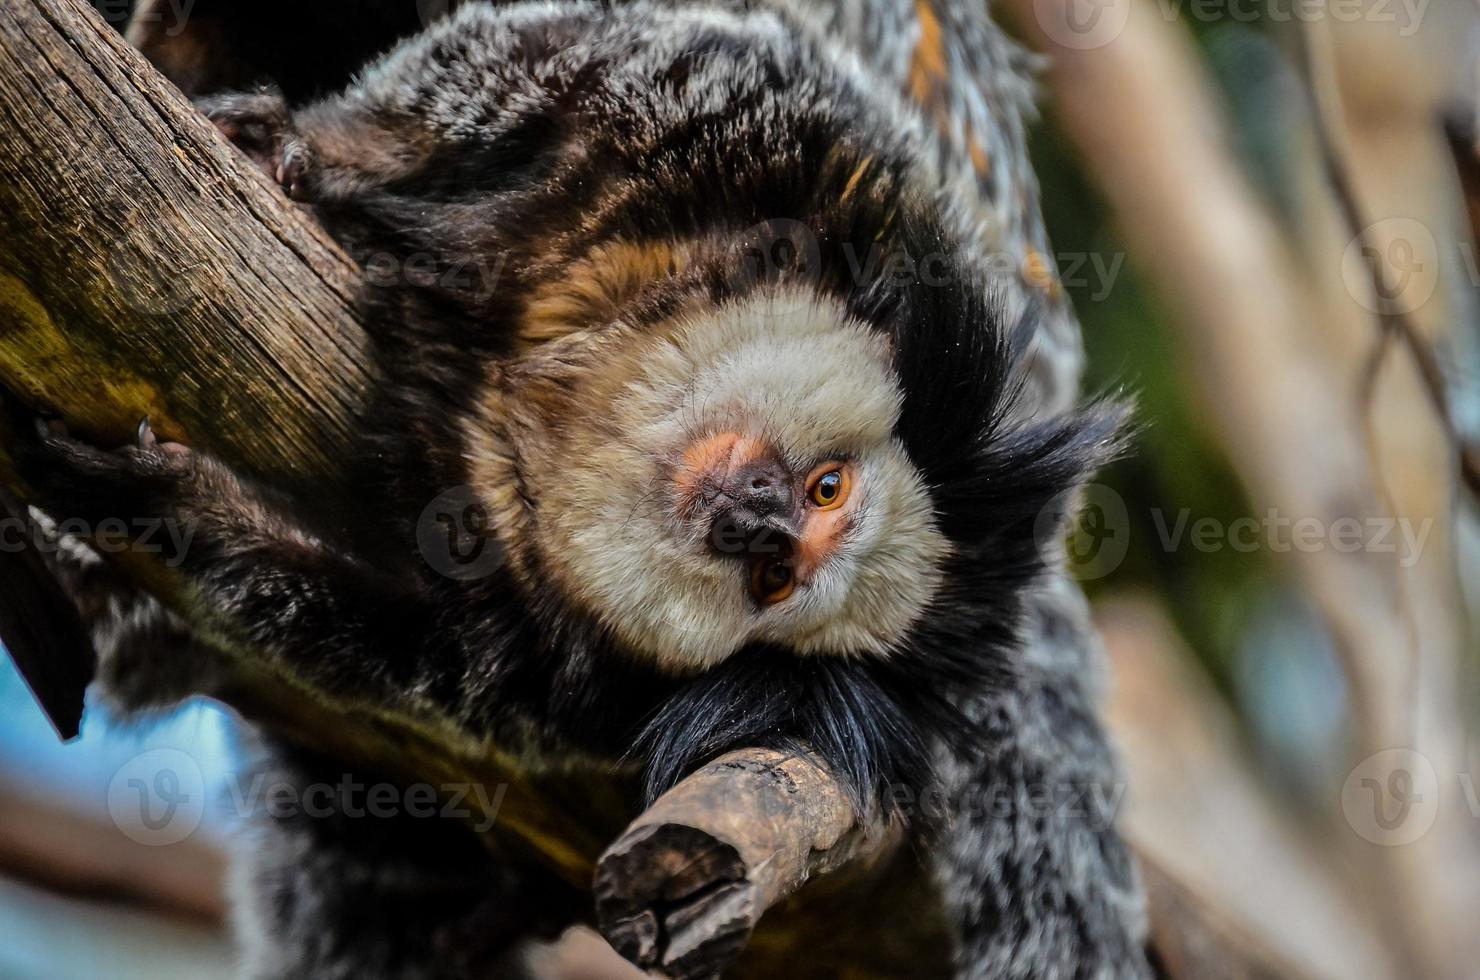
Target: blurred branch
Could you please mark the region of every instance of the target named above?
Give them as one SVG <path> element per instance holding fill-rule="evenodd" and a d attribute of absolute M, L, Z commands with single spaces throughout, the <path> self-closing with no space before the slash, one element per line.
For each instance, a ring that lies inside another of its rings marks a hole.
<path fill-rule="evenodd" d="M 1370 232 L 1350 170 L 1350 151 L 1342 123 L 1344 116 L 1328 15 L 1310 19 L 1301 24 L 1303 67 L 1313 98 L 1315 131 L 1330 184 L 1350 235 L 1359 242 L 1363 255 L 1379 256 L 1383 254 Z M 1480 447 L 1469 441 L 1455 423 L 1448 384 L 1435 351 L 1383 280 L 1387 268 L 1380 259 L 1370 262 L 1373 292 L 1378 306 L 1378 322 L 1383 334 L 1372 351 L 1362 382 L 1362 404 L 1370 406 L 1376 401 L 1373 395 L 1391 337 L 1397 337 L 1414 359 L 1430 401 L 1453 445 L 1460 477 L 1471 493 L 1480 496 Z"/>
<path fill-rule="evenodd" d="M 1333 520 L 1342 514 L 1379 512 L 1361 448 L 1351 436 L 1346 402 L 1315 353 L 1292 348 L 1308 308 L 1285 271 L 1294 264 L 1287 248 L 1230 157 L 1214 99 L 1188 42 L 1149 9 L 1136 6 L 1124 30 L 1111 44 L 1082 52 L 1056 47 L 1050 81 L 1063 125 L 1111 204 L 1139 262 L 1169 302 L 1210 391 L 1223 436 L 1256 500 L 1270 502 L 1288 514 Z M 1387 652 L 1405 645 L 1384 575 L 1369 568 L 1342 569 L 1313 555 L 1299 557 L 1323 612 L 1347 651 L 1364 730 L 1386 732 L 1401 729 L 1401 719 L 1394 718 L 1381 665 Z M 1022 23 L 1033 24 L 1033 5 L 1021 0 Z"/>
<path fill-rule="evenodd" d="M 1250 757 L 1243 751 L 1237 720 L 1178 636 L 1164 609 L 1149 595 L 1115 595 L 1098 602 L 1094 621 L 1105 642 L 1115 680 L 1105 720 L 1125 760 L 1128 791 L 1121 825 L 1145 866 L 1154 946 L 1167 966 L 1194 964 L 1176 976 L 1216 977 L 1235 967 L 1255 976 L 1321 977 L 1325 980 L 1386 980 L 1396 974 L 1391 958 L 1376 937 L 1369 907 L 1349 888 L 1330 840 L 1303 834 L 1264 786 Z M 1209 948 L 1234 950 L 1214 955 Z"/>
<path fill-rule="evenodd" d="M 1183 882 L 1158 865 L 1154 856 L 1143 851 L 1139 854 L 1152 931 L 1150 942 L 1157 968 L 1172 980 L 1311 980 L 1311 976 L 1270 950 L 1265 943 L 1228 916 L 1226 908 L 1191 891 Z"/>
<path fill-rule="evenodd" d="M 134 842 L 109 823 L 83 815 L 73 809 L 38 800 L 19 786 L 0 785 L 0 873 L 59 893 L 86 899 L 119 902 L 217 926 L 225 919 L 223 885 L 226 861 L 218 849 L 198 840 L 187 840 L 171 846 L 165 855 L 161 849 Z"/>

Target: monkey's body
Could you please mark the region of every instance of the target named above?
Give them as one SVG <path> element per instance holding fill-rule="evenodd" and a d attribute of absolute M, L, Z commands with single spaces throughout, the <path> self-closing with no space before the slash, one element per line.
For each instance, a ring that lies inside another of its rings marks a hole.
<path fill-rule="evenodd" d="M 936 793 L 946 806 L 909 824 L 949 903 L 962 977 L 1133 977 L 1145 975 L 1135 878 L 1123 845 L 1099 815 L 1041 799 L 1110 799 L 1115 768 L 1094 716 L 1095 662 L 1080 595 L 1051 569 L 1054 508 L 1111 446 L 1114 422 L 1097 411 L 1072 414 L 1073 321 L 1035 276 L 1045 261 L 1024 151 L 1011 47 L 968 5 L 555 4 L 470 6 L 396 48 L 341 94 L 291 108 L 274 95 L 220 96 L 204 104 L 216 121 L 315 213 L 367 269 L 366 313 L 386 379 L 367 425 L 365 508 L 337 522 L 308 521 L 207 457 L 149 444 L 116 457 L 61 439 L 44 440 L 28 466 L 35 484 L 69 516 L 160 515 L 189 521 L 196 534 L 181 563 L 211 642 L 266 650 L 316 686 L 342 697 L 417 701 L 550 767 L 573 754 L 639 767 L 656 792 L 729 747 L 806 745 L 849 782 L 867 819 L 891 819 L 899 788 Z M 240 874 L 240 920 L 257 976 L 512 976 L 522 939 L 549 935 L 579 915 L 579 897 L 502 872 L 471 839 L 440 824 L 300 818 L 265 822 Z M 135 609 L 128 623 L 97 622 L 101 679 L 133 708 L 201 686 L 200 678 L 160 679 L 159 620 Z M 488 522 L 466 530 L 499 551 L 471 574 L 433 561 L 417 523 L 428 503 L 460 487 Z M 809 471 L 831 467 L 867 497 L 832 524 Z M 299 747 L 277 746 L 265 764 L 302 784 L 336 770 Z M 704 537 L 739 527 L 743 568 Z M 784 562 L 754 544 L 772 528 L 785 537 Z M 993 81 L 973 90 L 950 77 L 966 63 Z M 1006 277 L 987 275 L 996 249 L 1020 257 Z M 782 564 L 781 587 L 757 586 Z"/>

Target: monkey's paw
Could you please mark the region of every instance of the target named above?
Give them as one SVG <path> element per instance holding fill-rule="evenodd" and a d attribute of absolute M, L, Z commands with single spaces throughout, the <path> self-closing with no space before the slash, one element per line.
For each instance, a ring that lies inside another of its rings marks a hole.
<path fill-rule="evenodd" d="M 635 827 L 615 843 L 600 859 L 594 885 L 597 918 L 601 933 L 621 955 L 638 966 L 676 980 L 718 977 L 743 950 L 764 908 L 740 855 L 734 847 L 699 829 L 670 823 Z"/>
<path fill-rule="evenodd" d="M 74 532 L 91 537 L 106 533 L 135 542 L 151 527 L 157 529 L 161 521 L 182 518 L 182 505 L 200 479 L 199 458 L 183 445 L 159 441 L 146 417 L 140 424 L 134 444 L 110 452 L 72 437 L 61 423 L 37 418 L 30 433 L 23 431 L 14 448 L 15 463 L 22 477 L 33 488 L 42 507 L 57 520 L 80 523 Z"/>
<path fill-rule="evenodd" d="M 289 110 L 281 94 L 274 91 L 256 93 L 236 93 L 198 100 L 197 105 L 227 139 L 240 149 L 265 173 L 276 181 L 295 201 L 310 200 L 309 176 L 310 152 L 293 130 Z"/>

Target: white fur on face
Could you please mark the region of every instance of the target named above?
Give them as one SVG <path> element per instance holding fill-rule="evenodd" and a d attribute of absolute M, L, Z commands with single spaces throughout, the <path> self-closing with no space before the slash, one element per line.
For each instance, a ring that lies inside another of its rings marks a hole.
<path fill-rule="evenodd" d="M 887 655 L 935 595 L 948 544 L 933 522 L 932 504 L 920 477 L 893 434 L 902 402 L 885 339 L 826 300 L 790 292 L 760 297 L 680 320 L 666 330 L 644 331 L 614 356 L 611 373 L 626 379 L 610 396 L 606 419 L 572 420 L 573 429 L 601 428 L 600 439 L 567 434 L 567 459 L 551 486 L 533 486 L 543 512 L 560 518 L 540 523 L 541 547 L 568 589 L 629 647 L 673 669 L 690 670 L 715 664 L 754 640 L 773 642 L 806 654 Z M 846 457 L 855 465 L 854 498 L 859 501 L 838 548 L 787 600 L 760 608 L 749 594 L 743 563 L 711 552 L 706 529 L 681 519 L 676 505 L 674 467 L 694 441 L 727 431 L 757 439 L 775 449 L 798 474 L 827 459 Z"/>

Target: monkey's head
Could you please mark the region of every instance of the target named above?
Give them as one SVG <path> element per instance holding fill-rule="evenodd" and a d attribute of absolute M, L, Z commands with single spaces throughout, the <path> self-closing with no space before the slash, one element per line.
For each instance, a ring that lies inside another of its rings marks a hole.
<path fill-rule="evenodd" d="M 1047 564 L 1073 490 L 1113 447 L 1114 413 L 1097 410 L 1033 420 L 1016 397 L 1035 335 L 1040 295 L 1026 283 L 993 284 L 972 223 L 927 162 L 930 136 L 877 106 L 846 77 L 830 82 L 837 104 L 820 103 L 782 35 L 739 45 L 713 38 L 692 48 L 705 53 L 659 73 L 696 102 L 675 113 L 662 101 L 649 130 L 634 131 L 625 115 L 606 132 L 598 99 L 573 140 L 540 160 L 566 181 L 511 219 L 501 211 L 487 234 L 514 241 L 519 280 L 496 300 L 513 349 L 493 360 L 480 406 L 463 421 L 461 470 L 482 495 L 509 558 L 506 571 L 533 614 L 550 663 L 573 651 L 594 686 L 606 661 L 637 663 L 679 687 L 649 727 L 649 780 L 653 786 L 740 741 L 804 741 L 847 770 L 860 792 L 923 761 L 934 736 L 960 719 L 953 699 L 1010 670 L 1026 595 Z M 798 97 L 775 94 L 794 78 Z M 722 110 L 705 100 L 726 91 Z"/>
<path fill-rule="evenodd" d="M 905 397 L 888 337 L 825 297 L 783 287 L 719 303 L 688 303 L 650 323 L 620 324 L 533 355 L 516 374 L 520 400 L 547 408 L 516 435 L 527 497 L 535 502 L 529 529 L 543 588 L 556 589 L 606 627 L 627 650 L 677 673 L 711 667 L 752 643 L 768 643 L 803 655 L 890 656 L 936 594 L 951 546 L 938 525 L 927 479 L 912 460 L 897 431 Z"/>

